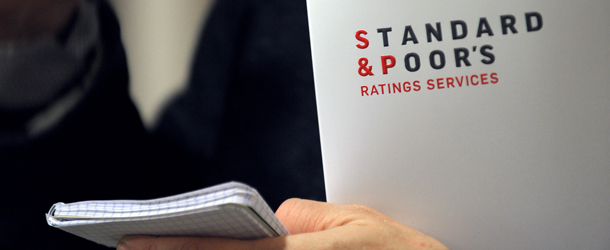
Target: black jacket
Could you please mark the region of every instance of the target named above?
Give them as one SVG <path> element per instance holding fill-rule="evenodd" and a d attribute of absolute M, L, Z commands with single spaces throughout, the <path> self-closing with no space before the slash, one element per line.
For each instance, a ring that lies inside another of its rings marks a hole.
<path fill-rule="evenodd" d="M 242 181 L 255 187 L 273 208 L 277 208 L 286 198 L 297 197 L 318 200 L 325 200 L 321 154 L 306 7 L 305 1 L 265 0 L 256 1 L 244 0 L 223 0 L 217 2 L 208 20 L 197 50 L 187 91 L 169 106 L 158 127 L 158 135 L 190 155 L 190 160 L 196 165 L 207 165 L 204 183 L 209 184 L 232 180 Z"/>
<path fill-rule="evenodd" d="M 121 43 L 118 24 L 112 11 L 106 3 L 100 2 L 99 11 L 103 52 L 101 65 L 92 85 L 80 103 L 66 115 L 62 121 L 43 135 L 32 138 L 27 136 L 24 129 L 9 116 L 0 117 L 0 219 L 0 249 L 94 249 L 97 245 L 48 226 L 45 220 L 45 214 L 53 203 L 97 199 L 135 199 L 152 198 L 202 187 L 196 184 L 197 175 L 194 170 L 175 166 L 154 143 L 144 129 L 137 112 L 128 95 L 128 77 L 125 57 Z"/>

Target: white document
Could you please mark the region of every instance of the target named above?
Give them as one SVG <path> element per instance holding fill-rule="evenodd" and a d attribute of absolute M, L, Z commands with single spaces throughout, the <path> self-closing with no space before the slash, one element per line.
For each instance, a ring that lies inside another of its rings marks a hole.
<path fill-rule="evenodd" d="M 288 235 L 288 232 L 256 191 L 248 186 L 240 183 L 232 182 L 173 196 L 150 200 L 130 200 L 88 201 L 65 204 L 61 203 L 54 204 L 47 215 L 47 221 L 49 225 L 106 246 L 114 248 L 122 237 L 128 235 L 191 236 L 222 237 L 240 239 L 252 239 Z"/>
<path fill-rule="evenodd" d="M 383 1 L 361 0 L 307 0 L 327 197 L 329 202 L 346 204 L 351 203 L 368 205 L 397 220 L 437 238 L 451 249 L 610 249 L 610 0 L 568 1 L 511 0 L 489 1 L 393 0 Z"/>

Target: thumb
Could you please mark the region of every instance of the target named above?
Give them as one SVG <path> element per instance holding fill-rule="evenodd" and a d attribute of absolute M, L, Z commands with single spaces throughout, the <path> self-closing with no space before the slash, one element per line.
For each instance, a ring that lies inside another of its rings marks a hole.
<path fill-rule="evenodd" d="M 296 234 L 317 232 L 345 225 L 354 220 L 357 219 L 356 214 L 359 210 L 349 206 L 332 204 L 324 202 L 320 202 L 293 198 L 285 201 L 278 209 L 276 212 L 277 217 L 291 234 Z"/>

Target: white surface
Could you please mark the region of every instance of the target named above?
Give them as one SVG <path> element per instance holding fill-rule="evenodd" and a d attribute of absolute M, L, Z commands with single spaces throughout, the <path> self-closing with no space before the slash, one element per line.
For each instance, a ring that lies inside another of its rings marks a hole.
<path fill-rule="evenodd" d="M 309 0 L 308 4 L 323 155 L 328 201 L 338 203 L 357 203 L 371 206 L 405 224 L 432 235 L 452 249 L 610 249 L 610 28 L 610 1 L 495 1 L 492 5 L 485 1 L 399 1 Z M 431 79 L 497 72 L 499 81 L 495 84 L 428 90 L 427 79 Z M 361 96 L 361 86 L 420 80 L 422 90 L 372 96 Z M 524 13 L 537 11 L 543 16 L 543 28 L 535 32 L 526 32 Z M 427 42 L 424 24 L 441 22 L 443 42 Z M 464 20 L 468 26 L 468 37 L 460 40 L 451 39 L 451 20 Z M 456 67 L 452 51 L 460 46 L 470 49 L 470 67 Z M 518 34 L 501 34 L 500 15 L 515 15 Z M 408 72 L 404 66 L 403 57 L 410 52 L 418 53 L 423 64 L 418 72 Z M 440 49 L 446 56 L 446 66 L 438 71 L 428 65 L 429 52 Z M 480 62 L 483 57 L 471 48 L 492 45 L 495 63 L 487 65 Z M 401 45 L 405 25 L 412 25 L 420 44 Z M 375 76 L 362 77 L 358 73 L 358 59 L 366 56 Z M 395 55 L 396 64 L 385 76 L 381 71 L 381 55 Z M 477 38 L 476 31 L 481 17 L 486 17 L 494 33 Z M 357 30 L 366 30 L 370 45 L 368 49 L 358 49 L 355 35 Z M 388 47 L 384 47 L 377 29 L 391 27 Z"/>
<path fill-rule="evenodd" d="M 144 122 L 147 127 L 153 127 L 162 108 L 171 97 L 185 88 L 195 47 L 203 22 L 215 0 L 130 0 L 126 1 L 112 0 L 121 24 L 122 34 L 127 55 L 131 79 L 130 92 Z"/>

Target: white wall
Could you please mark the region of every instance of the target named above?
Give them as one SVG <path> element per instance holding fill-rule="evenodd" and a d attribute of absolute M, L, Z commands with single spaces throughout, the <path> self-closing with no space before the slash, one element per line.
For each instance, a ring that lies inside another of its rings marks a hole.
<path fill-rule="evenodd" d="M 150 128 L 154 125 L 158 117 L 160 109 L 165 105 L 170 97 L 184 89 L 190 67 L 192 54 L 203 22 L 214 0 L 111 0 L 117 12 L 122 28 L 122 35 L 127 55 L 131 79 L 130 92 L 146 126 Z"/>

